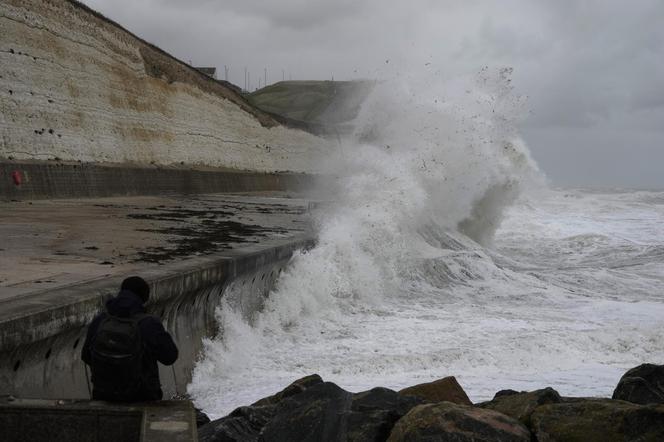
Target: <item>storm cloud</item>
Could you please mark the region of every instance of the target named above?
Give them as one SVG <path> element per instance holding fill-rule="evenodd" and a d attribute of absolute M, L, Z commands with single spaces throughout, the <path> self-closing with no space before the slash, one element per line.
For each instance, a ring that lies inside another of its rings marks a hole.
<path fill-rule="evenodd" d="M 592 186 L 664 188 L 664 76 L 664 2 L 653 0 L 620 1 L 616 0 L 505 0 L 500 2 L 473 0 L 414 0 L 407 2 L 368 0 L 223 0 L 84 0 L 87 4 L 136 34 L 194 65 L 217 66 L 222 79 L 227 66 L 229 81 L 244 87 L 244 68 L 251 73 L 251 90 L 263 84 L 266 69 L 268 84 L 284 79 L 333 79 L 378 78 L 426 70 L 451 76 L 476 72 L 483 67 L 513 67 L 515 91 L 528 97 L 529 114 L 521 129 L 535 158 L 554 184 Z"/>

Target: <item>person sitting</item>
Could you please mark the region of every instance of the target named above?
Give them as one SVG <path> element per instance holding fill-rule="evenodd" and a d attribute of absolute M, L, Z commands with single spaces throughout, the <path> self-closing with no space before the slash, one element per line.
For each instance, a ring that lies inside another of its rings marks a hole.
<path fill-rule="evenodd" d="M 149 300 L 150 288 L 145 280 L 137 276 L 132 276 L 123 281 L 118 295 L 106 301 L 106 311 L 96 316 L 89 325 L 81 356 L 83 361 L 90 366 L 93 386 L 92 399 L 109 401 L 132 402 L 161 400 L 163 396 L 160 382 L 157 362 L 170 366 L 178 359 L 178 350 L 171 336 L 164 328 L 158 317 L 147 314 L 144 305 Z"/>

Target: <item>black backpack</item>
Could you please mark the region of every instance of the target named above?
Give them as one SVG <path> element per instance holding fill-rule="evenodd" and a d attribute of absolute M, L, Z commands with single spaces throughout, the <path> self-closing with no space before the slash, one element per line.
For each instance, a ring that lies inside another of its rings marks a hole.
<path fill-rule="evenodd" d="M 91 363 L 92 381 L 96 393 L 108 400 L 123 401 L 133 401 L 140 391 L 142 386 L 144 347 L 139 327 L 139 321 L 148 315 L 139 314 L 128 318 L 124 318 L 108 315 L 102 320 L 91 344 Z"/>

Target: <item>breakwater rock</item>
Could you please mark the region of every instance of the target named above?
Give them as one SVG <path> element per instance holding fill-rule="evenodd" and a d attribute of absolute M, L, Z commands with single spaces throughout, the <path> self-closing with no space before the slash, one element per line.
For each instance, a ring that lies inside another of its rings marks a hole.
<path fill-rule="evenodd" d="M 613 394 L 613 399 L 618 399 L 639 404 L 660 403 L 664 403 L 664 365 L 643 364 L 630 370 L 623 375 Z"/>
<path fill-rule="evenodd" d="M 491 401 L 472 404 L 454 376 L 396 391 L 380 387 L 358 393 L 349 392 L 315 374 L 299 379 L 277 394 L 260 400 L 249 406 L 239 407 L 229 415 L 206 424 L 199 429 L 199 440 L 207 442 L 252 441 L 388 441 L 392 442 L 403 441 L 475 441 L 659 441 L 664 440 L 664 401 L 660 396 L 664 379 L 664 366 L 645 364 L 627 372 L 614 393 L 620 395 L 626 380 L 628 385 L 646 385 L 649 396 L 637 395 L 642 404 L 619 399 L 563 397 L 551 387 L 528 392 L 500 390 Z"/>

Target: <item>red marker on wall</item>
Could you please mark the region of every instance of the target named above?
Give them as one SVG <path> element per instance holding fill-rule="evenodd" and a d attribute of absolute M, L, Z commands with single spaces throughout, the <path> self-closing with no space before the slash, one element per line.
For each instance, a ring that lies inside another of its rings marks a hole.
<path fill-rule="evenodd" d="M 21 185 L 23 180 L 20 171 L 17 170 L 12 172 L 12 179 L 14 183 L 16 186 L 20 186 Z"/>

